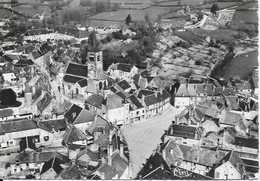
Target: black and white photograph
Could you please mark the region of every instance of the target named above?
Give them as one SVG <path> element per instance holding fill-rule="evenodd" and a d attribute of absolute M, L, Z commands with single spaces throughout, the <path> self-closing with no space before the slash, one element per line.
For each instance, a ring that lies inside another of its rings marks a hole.
<path fill-rule="evenodd" d="M 182 180 L 259 180 L 259 113 L 258 102 L 259 98 L 258 27 L 258 0 L 0 0 L 0 180 Z"/>

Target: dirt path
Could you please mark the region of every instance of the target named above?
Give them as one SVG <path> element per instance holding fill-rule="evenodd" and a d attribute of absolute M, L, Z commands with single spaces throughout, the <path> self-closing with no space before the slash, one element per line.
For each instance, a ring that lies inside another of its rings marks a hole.
<path fill-rule="evenodd" d="M 162 140 L 160 139 L 164 132 L 169 126 L 174 119 L 176 115 L 180 113 L 183 109 L 180 108 L 178 109 L 172 106 L 166 110 L 162 114 L 155 117 L 149 119 L 143 122 L 137 123 L 133 125 L 128 125 L 121 128 L 126 140 L 128 144 L 130 155 L 130 160 L 133 166 L 133 178 L 135 178 L 136 174 L 139 172 L 142 167 L 142 163 L 145 163 L 146 161 L 149 157 L 159 144 Z"/>

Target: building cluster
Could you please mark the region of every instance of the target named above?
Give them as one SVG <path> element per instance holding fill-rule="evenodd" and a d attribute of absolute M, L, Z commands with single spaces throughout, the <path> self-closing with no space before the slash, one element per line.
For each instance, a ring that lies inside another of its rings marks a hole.
<path fill-rule="evenodd" d="M 8 39 L 1 41 L 0 54 L 0 160 L 5 160 L 5 165 L 0 164 L 0 174 L 3 178 L 22 179 L 129 179 L 133 177 L 129 154 L 128 145 L 119 127 L 142 121 L 160 114 L 172 105 L 178 108 L 184 109 L 182 113 L 174 118 L 172 123 L 162 136 L 162 142 L 147 161 L 136 178 L 141 179 L 244 179 L 257 178 L 259 169 L 258 156 L 258 71 L 256 67 L 247 81 L 235 81 L 226 87 L 220 82 L 210 77 L 192 76 L 182 82 L 176 81 L 171 87 L 160 76 L 150 74 L 151 68 L 148 62 L 141 66 L 119 63 L 114 63 L 104 72 L 103 65 L 107 58 L 103 56 L 103 51 L 99 48 L 97 39 L 101 39 L 106 34 L 119 30 L 115 28 L 96 29 L 97 35 L 91 32 L 94 28 L 84 29 L 60 26 L 56 30 L 40 29 L 27 31 L 24 37 L 18 40 Z M 0 22 L 0 34 L 5 35 L 8 31 L 8 21 Z M 88 50 L 85 57 L 80 57 L 80 53 L 87 44 Z M 3 91 L 9 91 L 8 98 L 4 98 Z M 8 105 L 8 100 L 16 99 Z"/>
<path fill-rule="evenodd" d="M 238 88 L 217 88 L 214 82 L 203 83 L 195 82 L 194 78 L 183 84 L 175 84 L 175 87 L 179 87 L 175 96 L 175 104 L 178 106 L 187 106 L 180 115 L 176 116 L 169 127 L 162 136 L 162 142 L 153 153 L 137 176 L 137 178 L 144 179 L 194 179 L 198 180 L 227 179 L 255 179 L 259 177 L 259 163 L 258 159 L 259 147 L 258 134 L 259 136 L 258 101 L 256 94 L 257 85 L 252 89 L 251 84 L 246 81 L 242 83 L 233 84 Z M 253 72 L 252 80 L 256 78 Z M 253 81 L 249 81 L 255 85 Z"/>
<path fill-rule="evenodd" d="M 81 32 L 70 28 L 59 27 L 56 31 L 48 30 L 32 30 L 27 32 L 20 42 L 7 39 L 3 41 L 0 47 L 1 85 L 1 90 L 10 90 L 15 93 L 16 103 L 11 105 L 5 105 L 1 98 L 0 123 L 0 156 L 6 159 L 5 164 L 0 166 L 0 171 L 4 178 L 23 179 L 29 178 L 48 179 L 124 179 L 133 177 L 130 165 L 128 146 L 118 126 L 130 124 L 147 119 L 160 113 L 170 106 L 170 100 L 171 96 L 165 88 L 165 82 L 158 77 L 151 76 L 147 70 L 148 64 L 143 68 L 121 63 L 112 64 L 107 71 L 103 71 L 103 51 L 99 49 L 97 39 L 95 35 L 88 39 L 89 47 L 84 64 L 78 55 L 83 46 L 82 43 Z"/>

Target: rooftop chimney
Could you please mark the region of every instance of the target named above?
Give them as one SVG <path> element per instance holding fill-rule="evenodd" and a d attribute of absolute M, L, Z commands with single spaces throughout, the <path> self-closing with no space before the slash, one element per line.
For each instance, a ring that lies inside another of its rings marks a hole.
<path fill-rule="evenodd" d="M 164 148 L 162 151 L 162 155 L 164 159 L 165 161 L 166 159 L 166 150 Z"/>
<path fill-rule="evenodd" d="M 108 165 L 112 166 L 112 159 L 111 155 L 107 157 L 108 161 Z"/>
<path fill-rule="evenodd" d="M 124 145 L 122 144 L 120 144 L 120 156 L 123 157 L 124 157 Z"/>

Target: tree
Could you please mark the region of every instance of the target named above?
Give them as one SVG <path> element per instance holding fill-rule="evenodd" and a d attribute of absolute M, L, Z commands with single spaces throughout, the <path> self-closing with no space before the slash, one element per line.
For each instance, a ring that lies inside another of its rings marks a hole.
<path fill-rule="evenodd" d="M 16 99 L 17 97 L 15 92 L 10 88 L 8 89 L 3 89 L 0 93 L 0 100 L 2 105 L 12 105 L 16 103 Z"/>
<path fill-rule="evenodd" d="M 150 22 L 150 18 L 148 13 L 146 13 L 144 17 L 145 22 L 148 23 Z"/>
<path fill-rule="evenodd" d="M 129 26 L 132 21 L 131 15 L 129 13 L 127 17 L 125 20 L 126 25 Z"/>
<path fill-rule="evenodd" d="M 218 7 L 216 3 L 214 3 L 211 8 L 211 13 L 216 14 L 216 12 L 218 9 Z"/>

